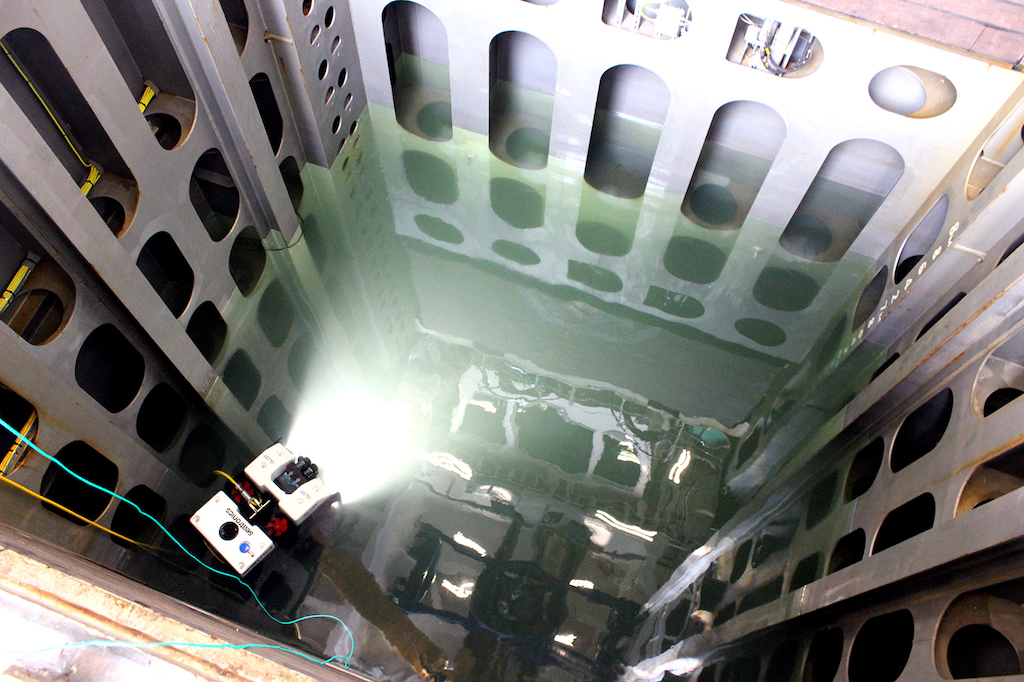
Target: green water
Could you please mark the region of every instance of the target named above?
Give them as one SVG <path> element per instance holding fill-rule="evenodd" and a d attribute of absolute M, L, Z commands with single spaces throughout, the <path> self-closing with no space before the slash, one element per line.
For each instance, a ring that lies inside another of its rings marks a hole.
<path fill-rule="evenodd" d="M 316 320 L 287 368 L 303 395 L 294 423 L 315 412 L 327 437 L 319 454 L 325 480 L 344 490 L 342 504 L 315 516 L 293 543 L 272 555 L 251 582 L 278 614 L 332 613 L 344 619 L 355 636 L 353 667 L 376 679 L 413 681 L 422 672 L 456 680 L 610 681 L 635 630 L 641 605 L 722 522 L 719 483 L 737 455 L 749 460 L 807 395 L 837 380 L 848 394 L 853 379 L 834 368 L 856 345 L 847 321 L 873 265 L 850 254 L 835 263 L 813 263 L 782 248 L 778 241 L 784 227 L 743 218 L 766 165 L 719 150 L 702 168 L 727 179 L 735 205 L 717 189 L 690 197 L 691 216 L 678 195 L 644 185 L 658 137 L 619 121 L 606 121 L 619 143 L 599 153 L 608 173 L 585 179 L 583 164 L 548 156 L 545 129 L 517 121 L 512 127 L 533 137 L 492 154 L 493 138 L 453 127 L 446 142 L 443 123 L 450 108 L 435 88 L 398 122 L 392 110 L 370 106 L 332 169 L 303 168 L 302 237 L 288 250 L 270 253 L 269 265 L 301 305 L 287 314 Z M 327 657 L 351 651 L 341 629 L 325 625 L 268 631 L 250 602 L 239 610 L 218 609 L 287 643 Z M 280 305 L 256 322 L 272 331 L 282 324 Z M 699 221 L 710 222 L 740 221 L 732 229 L 711 229 Z M 626 177 L 629 192 L 601 191 Z"/>

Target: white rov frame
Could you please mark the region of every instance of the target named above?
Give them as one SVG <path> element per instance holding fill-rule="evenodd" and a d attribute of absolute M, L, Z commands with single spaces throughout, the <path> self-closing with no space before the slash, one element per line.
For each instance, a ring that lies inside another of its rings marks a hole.
<path fill-rule="evenodd" d="M 331 493 L 319 478 L 308 481 L 289 494 L 284 492 L 274 481 L 296 457 L 283 445 L 275 444 L 263 452 L 244 469 L 245 473 L 261 491 L 267 491 L 276 499 L 282 512 L 297 524 L 301 523 L 326 500 L 330 497 Z"/>

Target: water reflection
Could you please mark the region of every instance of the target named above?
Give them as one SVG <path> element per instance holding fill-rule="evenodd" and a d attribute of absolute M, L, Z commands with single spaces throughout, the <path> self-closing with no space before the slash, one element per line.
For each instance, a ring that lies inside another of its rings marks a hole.
<path fill-rule="evenodd" d="M 324 481 L 342 494 L 299 527 L 276 528 L 278 548 L 245 578 L 279 618 L 329 613 L 348 623 L 353 639 L 334 623 L 312 620 L 295 627 L 268 628 L 265 615 L 231 582 L 206 575 L 205 592 L 155 571 L 152 580 L 167 591 L 182 590 L 206 607 L 319 656 L 352 655 L 352 666 L 376 679 L 612 681 L 645 604 L 687 556 L 709 538 L 721 520 L 720 480 L 738 446 L 744 461 L 759 451 L 760 435 L 815 384 L 851 333 L 846 322 L 860 293 L 848 283 L 870 278 L 874 265 L 853 254 L 830 263 L 809 263 L 778 243 L 782 229 L 746 217 L 776 149 L 751 149 L 716 123 L 686 196 L 644 189 L 658 135 L 638 134 L 607 97 L 593 134 L 608 144 L 593 148 L 586 171 L 546 154 L 546 139 L 527 164 L 513 152 L 513 124 L 501 154 L 492 153 L 493 134 L 434 130 L 436 96 L 417 84 L 443 62 L 439 33 L 428 57 L 401 40 L 404 18 L 394 14 L 396 86 L 399 115 L 371 107 L 331 172 L 304 168 L 304 240 L 293 250 L 269 253 L 306 283 L 301 307 L 322 311 L 317 324 L 289 354 L 287 372 L 303 395 L 287 444 L 320 464 Z M 498 81 L 497 103 L 522 99 L 511 84 Z M 625 167 L 627 191 L 612 191 Z M 416 84 L 416 98 L 401 90 Z"/>
<path fill-rule="evenodd" d="M 658 565 L 696 547 L 710 532 L 717 494 L 717 478 L 730 441 L 718 431 L 690 425 L 664 408 L 652 407 L 614 390 L 590 387 L 532 371 L 465 345 L 427 336 L 413 350 L 398 392 L 419 397 L 421 466 L 398 495 L 382 501 L 386 510 L 361 558 L 398 607 L 368 615 L 375 597 L 360 596 L 356 608 L 405 660 L 433 673 L 438 646 L 446 650 L 453 680 L 557 679 L 607 680 L 643 599 L 654 589 Z M 363 565 L 351 560 L 351 550 L 339 559 L 327 559 L 333 584 L 366 581 Z M 358 504 L 346 505 L 345 514 L 368 513 Z M 355 623 L 356 640 L 367 637 Z M 403 642 L 418 641 L 412 654 Z"/>

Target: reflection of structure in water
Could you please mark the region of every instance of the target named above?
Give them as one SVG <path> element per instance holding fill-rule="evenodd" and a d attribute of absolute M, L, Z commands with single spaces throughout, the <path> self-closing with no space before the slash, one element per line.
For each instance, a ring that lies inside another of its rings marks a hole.
<path fill-rule="evenodd" d="M 363 556 L 368 568 L 411 619 L 409 626 L 396 624 L 397 618 L 366 616 L 401 653 L 400 639 L 416 637 L 418 653 L 404 658 L 425 663 L 425 647 L 418 633 L 448 650 L 455 680 L 611 680 L 641 604 L 686 553 L 710 536 L 723 448 L 730 442 L 720 432 L 688 424 L 669 410 L 606 387 L 597 387 L 520 369 L 507 360 L 461 345 L 426 336 L 413 352 L 404 384 L 432 387 L 426 461 L 412 485 L 390 501 L 372 546 Z M 420 630 L 409 636 L 411 622 Z"/>

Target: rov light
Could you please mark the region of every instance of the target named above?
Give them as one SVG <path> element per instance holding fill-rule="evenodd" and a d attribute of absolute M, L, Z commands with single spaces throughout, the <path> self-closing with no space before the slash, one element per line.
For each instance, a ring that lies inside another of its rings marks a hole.
<path fill-rule="evenodd" d="M 321 396 L 301 406 L 286 444 L 296 456 L 306 456 L 318 463 L 322 479 L 333 490 L 341 493 L 343 503 L 355 502 L 381 490 L 398 477 L 415 456 L 412 446 L 412 418 L 407 407 L 396 401 L 386 401 L 372 395 L 348 390 Z"/>
<path fill-rule="evenodd" d="M 277 500 L 280 510 L 296 523 L 300 523 L 333 494 L 318 477 L 319 467 L 306 457 L 296 457 L 283 445 L 275 444 L 263 452 L 245 468 L 245 473 L 261 491 L 267 491 Z"/>

